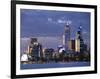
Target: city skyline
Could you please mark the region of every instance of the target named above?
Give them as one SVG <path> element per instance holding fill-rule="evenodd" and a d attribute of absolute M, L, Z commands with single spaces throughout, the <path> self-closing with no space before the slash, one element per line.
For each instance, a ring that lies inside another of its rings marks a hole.
<path fill-rule="evenodd" d="M 21 9 L 21 41 L 22 39 L 25 40 L 27 38 L 35 37 L 39 38 L 40 41 L 43 41 L 45 39 L 45 41 L 47 41 L 44 46 L 50 47 L 50 46 L 50 45 L 48 45 L 47 46 L 47 42 L 50 42 L 48 44 L 51 44 L 51 45 L 51 47 L 55 48 L 56 47 L 58 46 L 56 45 L 62 44 L 62 39 L 61 41 L 64 32 L 64 28 L 68 20 L 69 21 L 72 23 L 70 24 L 71 30 L 71 39 L 75 39 L 76 37 L 76 33 L 79 26 L 82 25 L 83 36 L 87 44 L 89 44 L 90 36 L 90 13 L 88 12 L 77 12 L 61 11 L 55 11 L 41 10 L 25 9 Z M 23 48 L 26 45 L 21 44 Z M 48 40 L 46 40 L 44 37 L 48 38 L 46 39 Z M 55 41 L 59 41 L 57 42 L 55 42 Z M 52 41 L 53 41 L 54 41 L 53 43 Z M 38 22 L 40 23 L 37 23 Z"/>

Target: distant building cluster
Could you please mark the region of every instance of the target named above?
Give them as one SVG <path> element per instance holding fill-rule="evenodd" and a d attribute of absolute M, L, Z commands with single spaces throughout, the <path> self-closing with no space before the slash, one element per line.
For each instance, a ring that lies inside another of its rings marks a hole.
<path fill-rule="evenodd" d="M 70 35 L 71 37 L 70 33 L 71 35 L 71 30 L 70 32 L 71 29 L 69 25 L 67 25 L 66 24 L 64 33 L 63 38 L 63 45 L 66 51 L 71 50 L 75 51 L 76 52 L 81 52 L 81 53 L 86 50 L 87 50 L 87 46 L 84 42 L 82 35 L 82 28 L 81 25 L 78 29 L 77 33 L 76 34 L 76 38 L 75 39 L 71 39 Z"/>
<path fill-rule="evenodd" d="M 34 63 L 47 63 L 62 62 L 77 61 L 90 61 L 90 51 L 88 46 L 84 42 L 82 34 L 82 27 L 80 26 L 77 31 L 75 39 L 71 39 L 71 29 L 70 25 L 66 24 L 64 30 L 64 32 L 62 36 L 63 36 L 62 38 L 63 44 L 58 46 L 57 45 L 57 50 L 56 50 L 52 48 L 44 48 L 43 49 L 42 44 L 39 43 L 37 38 L 30 38 L 30 44 L 28 45 L 28 49 L 27 53 L 25 53 L 27 57 L 26 56 L 26 61 L 24 58 L 23 60 L 23 56 L 22 54 L 21 60 L 22 64 L 23 62 Z"/>

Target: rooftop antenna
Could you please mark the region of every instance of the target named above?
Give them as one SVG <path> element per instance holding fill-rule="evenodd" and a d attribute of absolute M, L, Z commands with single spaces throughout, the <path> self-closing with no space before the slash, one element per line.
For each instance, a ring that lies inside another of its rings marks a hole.
<path fill-rule="evenodd" d="M 79 25 L 79 30 L 82 30 L 82 24 Z"/>

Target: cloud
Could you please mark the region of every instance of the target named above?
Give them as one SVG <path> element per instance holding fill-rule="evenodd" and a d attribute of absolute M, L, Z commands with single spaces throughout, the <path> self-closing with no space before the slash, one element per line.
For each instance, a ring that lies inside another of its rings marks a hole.
<path fill-rule="evenodd" d="M 53 48 L 57 48 L 58 45 L 62 44 L 62 40 L 61 42 L 60 37 L 36 37 L 38 38 L 38 42 L 39 42 L 44 46 L 42 47 Z"/>
<path fill-rule="evenodd" d="M 25 37 L 21 38 L 21 40 L 26 41 L 30 39 L 28 38 Z"/>
<path fill-rule="evenodd" d="M 66 20 L 62 20 L 60 19 L 56 22 L 61 23 L 66 23 Z"/>
<path fill-rule="evenodd" d="M 30 40 L 30 38 L 21 38 L 20 42 L 21 44 L 20 43 L 21 49 L 21 53 L 23 53 L 27 50 Z"/>
<path fill-rule="evenodd" d="M 87 32 L 85 31 L 81 32 L 84 34 L 87 34 Z"/>
<path fill-rule="evenodd" d="M 65 23 L 63 24 L 67 23 L 65 24 L 71 24 L 73 22 L 70 20 L 66 20 L 58 19 L 57 23 Z"/>
<path fill-rule="evenodd" d="M 56 24 L 57 22 L 52 19 L 53 18 L 48 18 L 48 22 L 51 23 Z"/>
<path fill-rule="evenodd" d="M 64 17 L 61 18 L 56 20 L 53 20 L 53 18 L 49 18 L 51 17 L 47 18 L 47 19 L 49 23 L 58 24 L 71 24 L 72 22 L 73 21 L 69 20 L 64 19 Z"/>
<path fill-rule="evenodd" d="M 52 18 L 48 18 L 48 22 L 52 22 Z"/>

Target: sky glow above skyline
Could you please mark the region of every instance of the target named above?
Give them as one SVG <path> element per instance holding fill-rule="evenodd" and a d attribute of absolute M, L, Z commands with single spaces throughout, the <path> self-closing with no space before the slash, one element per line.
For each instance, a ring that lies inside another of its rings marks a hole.
<path fill-rule="evenodd" d="M 58 11 L 46 10 L 42 10 L 26 9 L 20 9 L 20 13 L 21 17 L 20 16 L 21 22 L 21 41 L 22 41 L 24 42 L 21 42 L 21 46 L 24 51 L 25 44 L 27 45 L 29 41 L 28 39 L 27 42 L 23 39 L 34 37 L 36 37 L 40 40 L 38 41 L 41 42 L 45 41 L 45 43 L 43 43 L 44 46 L 56 48 L 57 46 L 58 45 L 62 43 L 62 37 L 64 32 L 64 28 L 67 22 L 68 21 L 69 21 L 71 30 L 71 39 L 76 39 L 76 33 L 78 29 L 78 28 L 81 24 L 83 36 L 84 42 L 85 40 L 88 45 L 90 41 L 90 21 L 91 17 L 89 12 L 81 12 L 65 11 Z M 50 41 L 51 39 L 51 43 Z M 48 42 L 48 46 L 47 44 Z M 51 45 L 52 44 L 54 45 Z"/>

